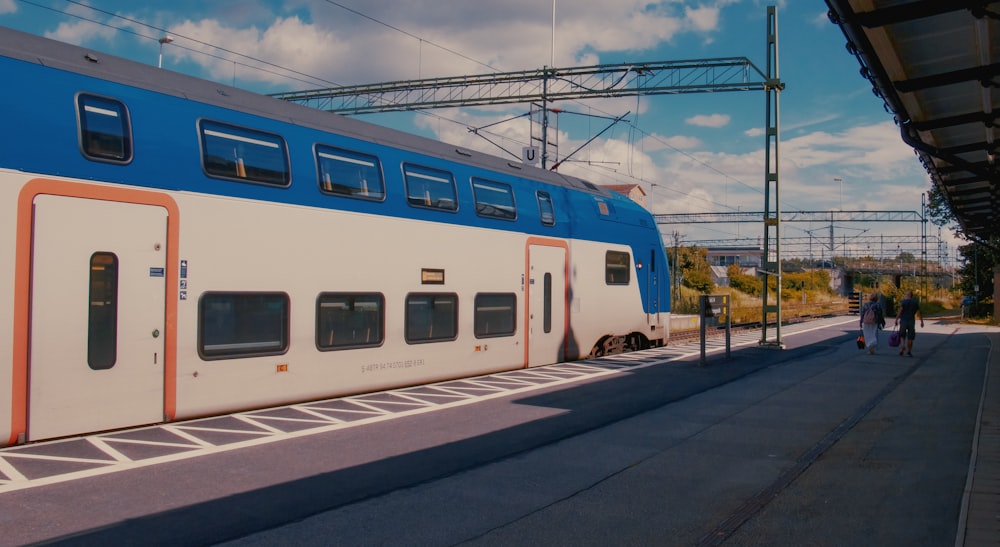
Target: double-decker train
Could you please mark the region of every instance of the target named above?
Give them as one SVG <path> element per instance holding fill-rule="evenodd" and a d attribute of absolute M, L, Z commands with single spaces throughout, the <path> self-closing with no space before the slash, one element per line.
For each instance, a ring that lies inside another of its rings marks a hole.
<path fill-rule="evenodd" d="M 669 267 L 653 216 L 631 200 L 582 180 L 9 29 L 0 29 L 0 113 L 4 131 L 0 162 L 0 351 L 0 444 L 12 444 L 431 382 L 664 345 L 669 333 Z"/>

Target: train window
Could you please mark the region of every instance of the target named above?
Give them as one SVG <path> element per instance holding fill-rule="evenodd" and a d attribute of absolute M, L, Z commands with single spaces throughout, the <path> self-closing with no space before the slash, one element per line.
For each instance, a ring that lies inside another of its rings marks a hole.
<path fill-rule="evenodd" d="M 474 330 L 475 336 L 479 338 L 510 336 L 514 334 L 516 329 L 516 295 L 512 293 L 497 294 L 493 293 L 482 293 L 475 296 Z"/>
<path fill-rule="evenodd" d="M 283 293 L 204 293 L 199 301 L 199 353 L 203 359 L 222 359 L 281 354 L 288 350 L 289 309 L 289 296 Z"/>
<path fill-rule="evenodd" d="M 543 329 L 544 333 L 550 333 L 552 329 L 552 273 L 546 272 L 543 279 Z"/>
<path fill-rule="evenodd" d="M 91 159 L 125 164 L 132 160 L 132 139 L 129 115 L 124 104 L 116 100 L 84 94 L 78 94 L 77 101 L 80 147 L 85 156 Z"/>
<path fill-rule="evenodd" d="M 611 251 L 607 251 L 606 256 L 606 283 L 609 285 L 628 285 L 630 282 L 630 254 L 627 252 Z"/>
<path fill-rule="evenodd" d="M 517 216 L 513 191 L 510 185 L 502 183 L 473 178 L 472 182 L 476 206 L 476 213 L 481 216 L 509 220 L 515 220 Z"/>
<path fill-rule="evenodd" d="M 456 294 L 434 293 L 436 294 L 411 294 L 406 297 L 405 324 L 405 341 L 410 344 L 453 340 L 457 337 L 458 311 L 458 298 Z"/>
<path fill-rule="evenodd" d="M 551 226 L 555 224 L 555 218 L 553 202 L 550 196 L 547 192 L 538 191 L 536 194 L 539 208 L 540 219 L 542 224 L 547 226 Z"/>
<path fill-rule="evenodd" d="M 112 252 L 98 252 L 91 256 L 90 265 L 88 335 L 88 366 L 94 370 L 104 370 L 112 368 L 116 364 L 117 352 L 117 315 L 118 293 L 118 257 Z"/>
<path fill-rule="evenodd" d="M 317 300 L 317 348 L 321 350 L 330 350 L 382 345 L 383 340 L 384 312 L 384 298 L 382 294 L 376 293 L 359 294 L 355 293 L 322 293 Z"/>
<path fill-rule="evenodd" d="M 251 182 L 286 187 L 290 184 L 290 175 L 287 152 L 284 140 L 278 135 L 205 120 L 200 120 L 200 127 L 203 169 L 210 176 L 243 182 Z"/>
<path fill-rule="evenodd" d="M 323 192 L 342 196 L 381 201 L 385 199 L 385 190 L 381 167 L 378 158 L 373 156 L 321 145 L 316 145 L 316 153 L 320 187 Z"/>
<path fill-rule="evenodd" d="M 439 209 L 449 211 L 454 211 L 458 209 L 456 185 L 452 174 L 448 172 L 409 164 L 404 164 L 403 168 L 407 191 L 408 202 L 413 206 Z"/>

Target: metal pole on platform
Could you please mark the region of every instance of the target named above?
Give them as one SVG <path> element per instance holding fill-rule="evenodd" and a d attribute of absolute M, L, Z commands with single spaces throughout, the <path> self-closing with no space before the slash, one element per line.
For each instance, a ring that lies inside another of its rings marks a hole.
<path fill-rule="evenodd" d="M 731 355 L 731 302 L 730 297 L 726 297 L 724 311 L 726 318 L 726 358 L 729 359 Z"/>
<path fill-rule="evenodd" d="M 708 313 L 706 312 L 710 309 L 708 306 L 708 296 L 704 295 L 699 295 L 699 302 L 700 346 L 700 366 L 703 366 L 707 364 L 706 353 L 706 320 Z"/>

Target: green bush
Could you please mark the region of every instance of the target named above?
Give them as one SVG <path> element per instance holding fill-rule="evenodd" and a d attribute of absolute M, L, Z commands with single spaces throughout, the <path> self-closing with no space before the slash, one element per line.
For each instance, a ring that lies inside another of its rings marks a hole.
<path fill-rule="evenodd" d="M 714 288 L 714 282 L 712 281 L 711 274 L 701 271 L 687 271 L 683 280 L 683 284 L 688 287 L 696 290 L 702 293 L 710 293 Z"/>
<path fill-rule="evenodd" d="M 753 296 L 761 296 L 763 289 L 763 283 L 761 279 L 755 276 L 743 273 L 742 269 L 738 265 L 734 264 L 727 267 L 727 274 L 729 278 L 730 287 L 743 293 Z"/>

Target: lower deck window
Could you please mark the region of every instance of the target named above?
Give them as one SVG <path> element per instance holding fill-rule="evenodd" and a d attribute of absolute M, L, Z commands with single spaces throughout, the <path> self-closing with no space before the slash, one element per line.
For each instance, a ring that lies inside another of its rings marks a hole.
<path fill-rule="evenodd" d="M 408 343 L 418 343 L 454 340 L 457 336 L 458 312 L 458 297 L 454 294 L 410 294 L 406 300 L 405 338 Z"/>
<path fill-rule="evenodd" d="M 631 263 L 630 254 L 627 252 L 611 251 L 607 251 L 606 256 L 606 283 L 609 285 L 628 285 L 630 282 L 630 267 Z"/>
<path fill-rule="evenodd" d="M 288 350 L 289 308 L 289 295 L 282 293 L 205 293 L 199 301 L 199 353 L 203 359 L 219 359 L 281 354 Z"/>
<path fill-rule="evenodd" d="M 516 295 L 512 293 L 496 294 L 483 293 L 475 295 L 475 314 L 474 323 L 475 337 L 480 338 L 510 336 L 514 334 L 516 329 Z"/>
<path fill-rule="evenodd" d="M 384 296 L 378 293 L 358 294 L 343 294 L 325 293 L 320 295 L 317 301 L 317 347 L 321 350 L 330 350 L 382 345 L 383 340 L 384 310 Z"/>

